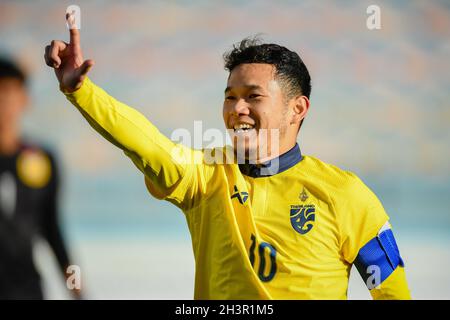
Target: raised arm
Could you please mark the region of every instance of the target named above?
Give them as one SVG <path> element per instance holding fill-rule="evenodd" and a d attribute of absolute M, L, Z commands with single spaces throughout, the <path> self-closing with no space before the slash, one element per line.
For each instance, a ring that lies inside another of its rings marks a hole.
<path fill-rule="evenodd" d="M 156 198 L 169 200 L 181 208 L 187 208 L 192 205 L 196 197 L 205 187 L 205 180 L 209 170 L 199 162 L 195 165 L 193 159 L 202 157 L 201 152 L 174 143 L 162 134 L 138 111 L 116 100 L 90 81 L 86 75 L 94 64 L 93 60 L 84 60 L 81 49 L 79 29 L 70 28 L 70 43 L 54 40 L 45 50 L 45 62 L 54 69 L 62 91 L 68 99 L 80 112 L 94 129 L 109 141 L 124 151 L 126 155 L 130 157 L 136 166 L 144 173 L 147 187 Z"/>

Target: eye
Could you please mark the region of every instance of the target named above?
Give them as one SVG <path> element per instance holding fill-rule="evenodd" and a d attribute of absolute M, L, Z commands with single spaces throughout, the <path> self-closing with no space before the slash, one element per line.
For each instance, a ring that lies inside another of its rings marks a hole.
<path fill-rule="evenodd" d="M 225 100 L 231 101 L 236 99 L 236 97 L 234 96 L 227 96 L 226 95 Z"/>
<path fill-rule="evenodd" d="M 262 95 L 256 94 L 250 94 L 249 97 L 251 99 L 255 99 L 261 96 Z"/>

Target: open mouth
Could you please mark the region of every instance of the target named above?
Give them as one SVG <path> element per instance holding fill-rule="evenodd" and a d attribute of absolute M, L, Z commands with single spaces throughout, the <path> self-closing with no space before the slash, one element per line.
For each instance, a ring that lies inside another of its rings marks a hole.
<path fill-rule="evenodd" d="M 233 128 L 234 129 L 234 133 L 238 134 L 243 133 L 248 133 L 255 129 L 254 125 L 252 125 L 244 123 L 239 123 L 241 124 L 235 124 Z"/>

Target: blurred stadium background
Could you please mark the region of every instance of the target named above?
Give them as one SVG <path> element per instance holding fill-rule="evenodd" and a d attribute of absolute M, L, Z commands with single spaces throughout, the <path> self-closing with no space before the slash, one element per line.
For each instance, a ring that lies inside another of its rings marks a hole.
<path fill-rule="evenodd" d="M 89 75 L 95 82 L 117 98 L 140 110 L 168 136 L 176 128 L 192 129 L 194 120 L 203 120 L 206 128 L 222 128 L 221 107 L 226 76 L 220 55 L 233 44 L 246 36 L 262 33 L 265 40 L 280 43 L 299 52 L 312 74 L 313 84 L 310 112 L 303 126 L 299 141 L 303 152 L 357 173 L 378 195 L 390 216 L 404 261 L 413 297 L 421 299 L 450 299 L 450 147 L 450 61 L 450 5 L 448 1 L 255 1 L 149 1 L 77 1 L 0 1 L 0 53 L 15 57 L 31 75 L 32 104 L 24 123 L 26 136 L 45 143 L 58 153 L 63 165 L 62 224 L 75 261 L 81 268 L 85 296 L 92 299 L 109 298 L 191 299 L 193 295 L 194 263 L 188 230 L 182 213 L 170 204 L 156 201 L 146 192 L 141 175 L 124 155 L 96 134 L 60 93 L 53 73 L 43 62 L 44 46 L 52 39 L 68 39 L 64 16 L 66 7 L 74 3 L 81 7 L 81 39 L 86 58 L 92 58 L 97 62 Z M 44 278 L 45 290 L 49 299 L 68 299 L 66 288 L 44 243 L 37 243 L 36 259 Z M 366 28 L 366 9 L 371 3 L 381 7 L 382 29 L 371 31 Z M 369 295 L 358 275 L 353 273 L 350 284 L 349 299 L 368 299 Z"/>

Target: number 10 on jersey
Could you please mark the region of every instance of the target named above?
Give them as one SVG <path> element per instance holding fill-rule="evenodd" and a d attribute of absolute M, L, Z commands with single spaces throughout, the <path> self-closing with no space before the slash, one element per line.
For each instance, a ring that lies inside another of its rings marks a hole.
<path fill-rule="evenodd" d="M 256 237 L 252 233 L 251 238 L 252 242 L 250 248 L 249 256 L 250 262 L 253 268 L 255 268 L 255 255 L 258 254 L 259 260 L 259 265 L 257 268 L 257 272 L 258 276 L 261 281 L 266 282 L 271 281 L 274 277 L 276 273 L 277 269 L 276 260 L 276 249 L 270 244 L 266 242 L 261 242 L 257 247 Z M 267 263 L 269 263 L 268 271 L 267 273 L 266 266 Z"/>

